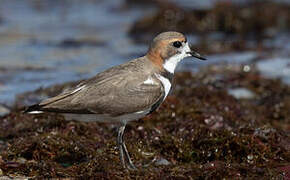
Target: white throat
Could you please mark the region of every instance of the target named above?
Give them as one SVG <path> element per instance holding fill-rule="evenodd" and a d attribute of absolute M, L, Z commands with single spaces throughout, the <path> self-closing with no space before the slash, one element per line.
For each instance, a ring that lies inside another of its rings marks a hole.
<path fill-rule="evenodd" d="M 164 65 L 163 63 L 164 70 L 165 68 L 168 72 L 173 73 L 174 73 L 176 67 L 179 62 L 186 57 L 189 57 L 190 55 L 186 53 L 191 51 L 187 42 L 183 47 L 179 48 L 181 49 L 180 53 L 177 54 L 173 56 L 168 59 L 166 59 Z"/>

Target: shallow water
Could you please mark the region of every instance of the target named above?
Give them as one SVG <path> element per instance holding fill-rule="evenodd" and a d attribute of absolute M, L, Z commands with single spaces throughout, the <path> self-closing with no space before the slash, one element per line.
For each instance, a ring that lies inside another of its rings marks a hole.
<path fill-rule="evenodd" d="M 14 101 L 15 95 L 21 93 L 63 82 L 89 77 L 107 68 L 124 62 L 130 59 L 143 55 L 147 49 L 146 45 L 142 44 L 136 44 L 128 37 L 127 32 L 134 20 L 154 10 L 149 8 L 142 9 L 138 8 L 127 8 L 122 1 L 109 0 L 89 1 L 81 1 L 76 0 L 72 1 L 39 1 L 25 0 L 21 1 L 11 0 L 4 0 L 0 2 L 0 15 L 1 19 L 0 30 L 0 103 L 10 104 Z M 225 54 L 213 55 L 208 56 L 209 61 L 205 62 L 192 61 L 186 60 L 178 68 L 178 70 L 195 70 L 205 65 L 221 62 L 251 64 L 253 60 L 260 55 L 256 52 L 234 52 Z M 289 36 L 287 33 L 273 40 L 264 42 L 269 46 L 281 47 L 275 54 L 275 59 L 282 58 L 289 62 L 289 53 L 290 43 Z M 195 8 L 209 8 L 214 1 L 209 0 L 207 1 L 194 1 Z M 267 70 L 273 65 L 270 62 L 259 66 L 266 75 L 272 73 Z M 198 37 L 191 36 L 193 42 L 199 41 Z M 181 4 L 192 4 L 185 0 Z M 276 68 L 283 68 L 286 66 L 282 65 Z M 286 73 L 286 78 L 289 78 L 289 73 Z M 279 64 L 285 62 L 275 61 Z M 217 36 L 212 36 L 213 40 Z"/>
<path fill-rule="evenodd" d="M 13 101 L 15 94 L 36 89 L 41 86 L 45 87 L 57 83 L 84 78 L 92 75 L 106 68 L 119 64 L 132 55 L 140 54 L 144 51 L 143 47 L 136 47 L 126 36 L 127 29 L 132 21 L 140 16 L 140 13 L 134 10 L 122 12 L 117 8 L 121 6 L 118 2 L 112 1 L 98 1 L 98 3 L 87 1 L 80 3 L 76 1 L 68 3 L 63 3 L 44 1 L 41 3 L 32 3 L 33 1 L 1 1 L 0 6 L 0 10 L 3 21 L 0 28 L 0 103 L 8 103 Z M 71 39 L 83 41 L 90 40 L 91 44 L 81 44 L 76 47 L 70 43 L 66 44 L 64 42 Z"/>

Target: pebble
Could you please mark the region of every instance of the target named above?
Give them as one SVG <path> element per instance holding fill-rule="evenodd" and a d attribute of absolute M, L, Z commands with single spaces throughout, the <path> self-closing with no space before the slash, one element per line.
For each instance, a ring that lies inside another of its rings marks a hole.
<path fill-rule="evenodd" d="M 10 113 L 10 110 L 2 105 L 0 105 L 0 117 L 2 117 Z"/>
<path fill-rule="evenodd" d="M 233 96 L 237 99 L 250 99 L 256 96 L 255 95 L 252 91 L 248 90 L 250 89 L 242 88 L 236 88 L 234 89 L 230 89 L 229 88 L 228 93 Z"/>
<path fill-rule="evenodd" d="M 158 166 L 166 165 L 165 166 L 172 164 L 169 162 L 169 161 L 163 158 L 159 158 L 161 159 L 156 160 L 155 164 Z"/>

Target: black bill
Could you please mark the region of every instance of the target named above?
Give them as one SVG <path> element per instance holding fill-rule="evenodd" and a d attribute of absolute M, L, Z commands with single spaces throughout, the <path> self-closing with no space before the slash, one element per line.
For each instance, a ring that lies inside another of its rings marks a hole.
<path fill-rule="evenodd" d="M 208 60 L 206 58 L 201 56 L 199 53 L 192 51 L 191 52 L 187 52 L 187 54 L 189 54 L 193 57 L 197 58 L 201 60 Z"/>

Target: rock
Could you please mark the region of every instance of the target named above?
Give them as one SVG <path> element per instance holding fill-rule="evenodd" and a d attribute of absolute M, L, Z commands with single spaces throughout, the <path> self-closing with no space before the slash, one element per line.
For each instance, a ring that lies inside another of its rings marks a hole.
<path fill-rule="evenodd" d="M 178 7 L 178 5 L 173 5 L 161 6 L 155 14 L 146 16 L 136 21 L 130 29 L 129 34 L 137 40 L 145 40 L 142 38 L 149 36 L 148 33 L 152 37 L 153 35 L 163 31 L 173 30 L 185 33 L 199 33 L 203 34 L 216 31 L 225 33 L 226 34 L 235 34 L 243 36 L 254 34 L 257 40 L 265 36 L 273 36 L 274 34 L 269 35 L 269 29 L 274 29 L 276 33 L 284 30 L 290 27 L 290 16 L 289 5 L 270 2 L 267 3 L 263 2 L 259 2 L 249 5 L 239 6 L 232 3 L 225 2 L 223 3 L 217 3 L 212 9 L 196 10 L 190 10 Z M 265 14 L 263 9 L 267 9 L 270 13 Z"/>
<path fill-rule="evenodd" d="M 8 176 L 2 176 L 1 175 L 0 180 L 14 180 L 12 179 L 17 180 L 26 180 L 30 178 L 28 177 L 19 177 L 15 176 L 17 177 L 10 176 L 12 177 Z"/>
<path fill-rule="evenodd" d="M 165 0 L 161 1 L 159 0 L 126 0 L 125 3 L 130 6 L 133 5 L 154 5 L 166 2 L 168 2 L 167 0 L 163 1 Z"/>
<path fill-rule="evenodd" d="M 2 117 L 10 113 L 10 109 L 9 109 L 6 107 L 0 104 L 0 117 Z"/>
<path fill-rule="evenodd" d="M 286 165 L 286 166 L 279 167 L 278 170 L 282 171 L 284 174 L 284 178 L 286 179 L 290 179 L 290 165 Z"/>
<path fill-rule="evenodd" d="M 0 180 L 11 180 L 14 179 L 8 176 L 2 176 L 1 175 Z"/>
<path fill-rule="evenodd" d="M 137 41 L 146 42 L 150 40 L 153 34 L 156 34 L 165 31 L 173 30 L 178 31 L 184 32 L 185 33 L 192 32 L 196 29 L 194 25 L 196 21 L 194 16 L 193 16 L 188 12 L 176 6 L 172 6 L 168 7 L 163 7 L 157 12 L 155 14 L 146 16 L 141 19 L 137 20 L 130 29 L 129 34 L 137 40 Z"/>
<path fill-rule="evenodd" d="M 233 88 L 235 89 L 230 89 L 229 88 L 228 93 L 233 96 L 237 99 L 241 99 L 242 98 L 246 99 L 250 99 L 256 96 L 255 95 L 252 91 L 248 90 L 250 89 L 242 88 Z"/>
<path fill-rule="evenodd" d="M 156 160 L 155 165 L 160 166 L 167 166 L 171 164 L 169 161 L 163 158 L 160 158 Z"/>
<path fill-rule="evenodd" d="M 68 38 L 64 39 L 59 42 L 43 42 L 35 40 L 31 40 L 33 41 L 30 43 L 37 45 L 44 45 L 42 44 L 49 46 L 56 46 L 59 48 L 73 48 L 90 47 L 95 47 L 104 46 L 105 44 L 105 42 L 99 39 L 94 38 L 90 37 L 85 37 L 83 38 L 78 38 L 80 39 L 72 38 Z"/>
<path fill-rule="evenodd" d="M 95 40 L 89 39 L 77 39 L 67 38 L 69 39 L 65 39 L 58 44 L 56 45 L 62 48 L 79 48 L 85 46 L 95 47 L 99 46 L 103 46 L 106 44 L 102 41 Z"/>

